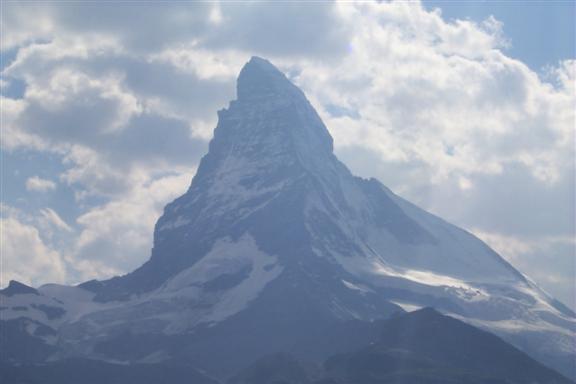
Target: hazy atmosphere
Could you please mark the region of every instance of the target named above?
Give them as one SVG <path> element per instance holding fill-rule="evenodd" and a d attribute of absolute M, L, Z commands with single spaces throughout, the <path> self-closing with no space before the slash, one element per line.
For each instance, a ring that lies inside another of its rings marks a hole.
<path fill-rule="evenodd" d="M 536 2 L 449 2 L 441 1 L 269 3 L 203 2 L 7 2 L 2 2 L 1 87 L 2 214 L 1 286 L 13 279 L 36 286 L 49 282 L 73 284 L 95 278 L 105 278 L 131 271 L 149 258 L 154 225 L 166 204 L 187 191 L 199 160 L 206 153 L 219 111 L 235 98 L 237 73 L 253 55 L 269 59 L 304 91 L 334 138 L 335 154 L 357 175 L 376 178 L 399 195 L 477 235 L 549 293 L 575 309 L 575 159 L 574 136 L 576 93 L 574 23 L 575 5 L 572 1 Z"/>

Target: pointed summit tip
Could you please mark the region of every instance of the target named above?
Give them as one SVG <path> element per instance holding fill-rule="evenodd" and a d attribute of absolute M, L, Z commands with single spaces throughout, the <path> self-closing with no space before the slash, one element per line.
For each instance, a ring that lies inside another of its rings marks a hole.
<path fill-rule="evenodd" d="M 269 61 L 263 58 L 256 56 L 252 56 L 250 60 L 243 67 L 238 78 L 237 87 L 237 93 L 238 99 L 248 98 L 253 99 L 259 97 L 268 97 L 272 95 L 300 92 L 286 77 L 283 73 L 279 70 Z"/>
<path fill-rule="evenodd" d="M 19 294 L 33 294 L 37 295 L 39 294 L 37 290 L 25 284 L 19 282 L 15 280 L 11 280 L 6 288 L 0 290 L 0 293 L 8 297 Z"/>
<path fill-rule="evenodd" d="M 265 59 L 258 56 L 252 56 L 249 61 L 245 64 L 245 68 L 246 67 L 248 66 L 257 68 L 261 70 L 277 72 L 280 72 L 271 62 Z"/>

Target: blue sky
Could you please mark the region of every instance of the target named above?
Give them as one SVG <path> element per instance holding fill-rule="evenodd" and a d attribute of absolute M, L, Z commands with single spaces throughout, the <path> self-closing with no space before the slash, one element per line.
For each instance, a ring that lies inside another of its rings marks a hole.
<path fill-rule="evenodd" d="M 506 50 L 511 57 L 519 59 L 536 71 L 540 71 L 547 66 L 554 65 L 563 60 L 574 58 L 576 47 L 576 33 L 574 23 L 576 12 L 576 1 L 522 1 L 518 0 L 506 1 L 481 1 L 477 0 L 467 1 L 426 0 L 422 2 L 427 9 L 440 8 L 444 17 L 448 19 L 469 19 L 480 21 L 492 15 L 503 23 L 503 33 L 510 41 L 510 47 Z"/>
<path fill-rule="evenodd" d="M 164 205 L 185 191 L 215 127 L 216 112 L 234 98 L 236 75 L 251 55 L 265 56 L 280 67 L 304 90 L 334 136 L 337 155 L 359 176 L 374 176 L 401 195 L 481 237 L 545 289 L 574 308 L 575 239 L 574 208 L 574 2 L 482 2 L 426 1 L 418 2 L 280 4 L 263 2 L 244 7 L 236 3 L 96 3 L 4 2 L 2 6 L 2 286 L 12 277 L 36 285 L 51 281 L 71 283 L 128 272 L 148 259 L 154 223 Z"/>

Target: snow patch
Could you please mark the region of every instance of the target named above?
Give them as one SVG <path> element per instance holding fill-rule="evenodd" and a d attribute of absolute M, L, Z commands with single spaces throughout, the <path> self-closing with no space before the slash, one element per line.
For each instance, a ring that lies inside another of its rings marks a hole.
<path fill-rule="evenodd" d="M 352 290 L 358 291 L 362 293 L 366 293 L 373 292 L 371 289 L 363 285 L 357 285 L 345 280 L 341 280 L 344 285 L 348 288 Z"/>
<path fill-rule="evenodd" d="M 182 216 L 177 216 L 175 219 L 164 224 L 159 228 L 159 231 L 162 231 L 174 229 L 181 227 L 190 223 L 192 221 Z"/>
<path fill-rule="evenodd" d="M 236 241 L 227 238 L 218 240 L 214 245 L 211 251 L 195 264 L 173 277 L 157 291 L 153 295 L 155 300 L 185 301 L 189 303 L 183 312 L 171 319 L 171 325 L 166 329 L 166 333 L 176 333 L 200 323 L 214 323 L 219 322 L 245 309 L 251 301 L 257 298 L 266 285 L 277 277 L 283 269 L 278 263 L 277 257 L 262 252 L 251 235 L 245 234 Z M 215 292 L 203 289 L 205 284 L 225 275 L 234 275 L 246 271 L 246 276 L 234 286 Z M 211 306 L 197 304 L 211 302 Z"/>
<path fill-rule="evenodd" d="M 41 295 L 31 294 L 20 294 L 18 295 L 1 297 L 1 307 L 3 308 L 0 312 L 0 320 L 6 321 L 21 318 L 25 318 L 44 324 L 52 324 L 61 321 L 49 319 L 46 313 L 38 308 L 45 306 L 51 308 L 65 309 L 62 303 L 52 298 Z"/>
<path fill-rule="evenodd" d="M 397 305 L 407 312 L 412 312 L 423 308 L 423 306 L 413 304 L 405 302 L 397 301 L 391 301 L 392 303 Z"/>
<path fill-rule="evenodd" d="M 437 274 L 430 271 L 415 270 L 395 268 L 392 268 L 378 261 L 374 261 L 372 265 L 376 274 L 403 278 L 409 280 L 422 284 L 432 286 L 443 286 L 466 289 L 473 289 L 470 285 L 463 281 L 449 276 Z"/>
<path fill-rule="evenodd" d="M 211 322 L 219 322 L 234 314 L 239 312 L 247 307 L 250 301 L 258 297 L 260 293 L 266 285 L 280 275 L 283 269 L 278 263 L 276 257 L 267 254 L 259 250 L 252 236 L 246 235 L 239 242 L 230 244 L 228 249 L 230 249 L 238 255 L 242 255 L 250 261 L 252 268 L 249 276 L 238 285 L 232 289 L 226 292 L 216 305 L 212 309 L 210 314 L 205 317 L 204 321 Z"/>

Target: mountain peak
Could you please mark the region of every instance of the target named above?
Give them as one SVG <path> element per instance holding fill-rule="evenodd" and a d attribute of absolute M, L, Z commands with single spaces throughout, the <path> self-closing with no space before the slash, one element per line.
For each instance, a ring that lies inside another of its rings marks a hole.
<path fill-rule="evenodd" d="M 283 75 L 271 62 L 266 59 L 262 58 L 258 56 L 252 56 L 250 60 L 245 64 L 244 68 L 253 68 L 256 70 L 260 70 L 271 74 L 273 73 L 277 75 Z"/>
<path fill-rule="evenodd" d="M 237 95 L 239 100 L 260 98 L 274 96 L 279 94 L 294 93 L 304 96 L 286 77 L 286 76 L 267 60 L 254 55 L 244 66 L 240 73 L 237 84 Z"/>
<path fill-rule="evenodd" d="M 33 294 L 38 295 L 38 291 L 31 287 L 19 282 L 15 280 L 10 280 L 8 287 L 4 288 L 5 289 L 0 290 L 0 293 L 6 296 L 11 296 L 19 294 Z"/>
<path fill-rule="evenodd" d="M 219 120 L 211 142 L 209 152 L 200 165 L 197 180 L 201 179 L 205 173 L 225 166 L 231 168 L 225 161 L 232 159 L 237 165 L 239 162 L 255 164 L 261 169 L 263 164 L 267 164 L 267 173 L 280 166 L 284 168 L 287 164 L 299 164 L 302 168 L 310 169 L 321 163 L 334 161 L 333 150 L 333 140 L 324 124 L 301 90 L 270 62 L 258 57 L 252 57 L 241 70 L 237 82 L 237 99 L 231 102 L 229 108 L 219 111 Z"/>

